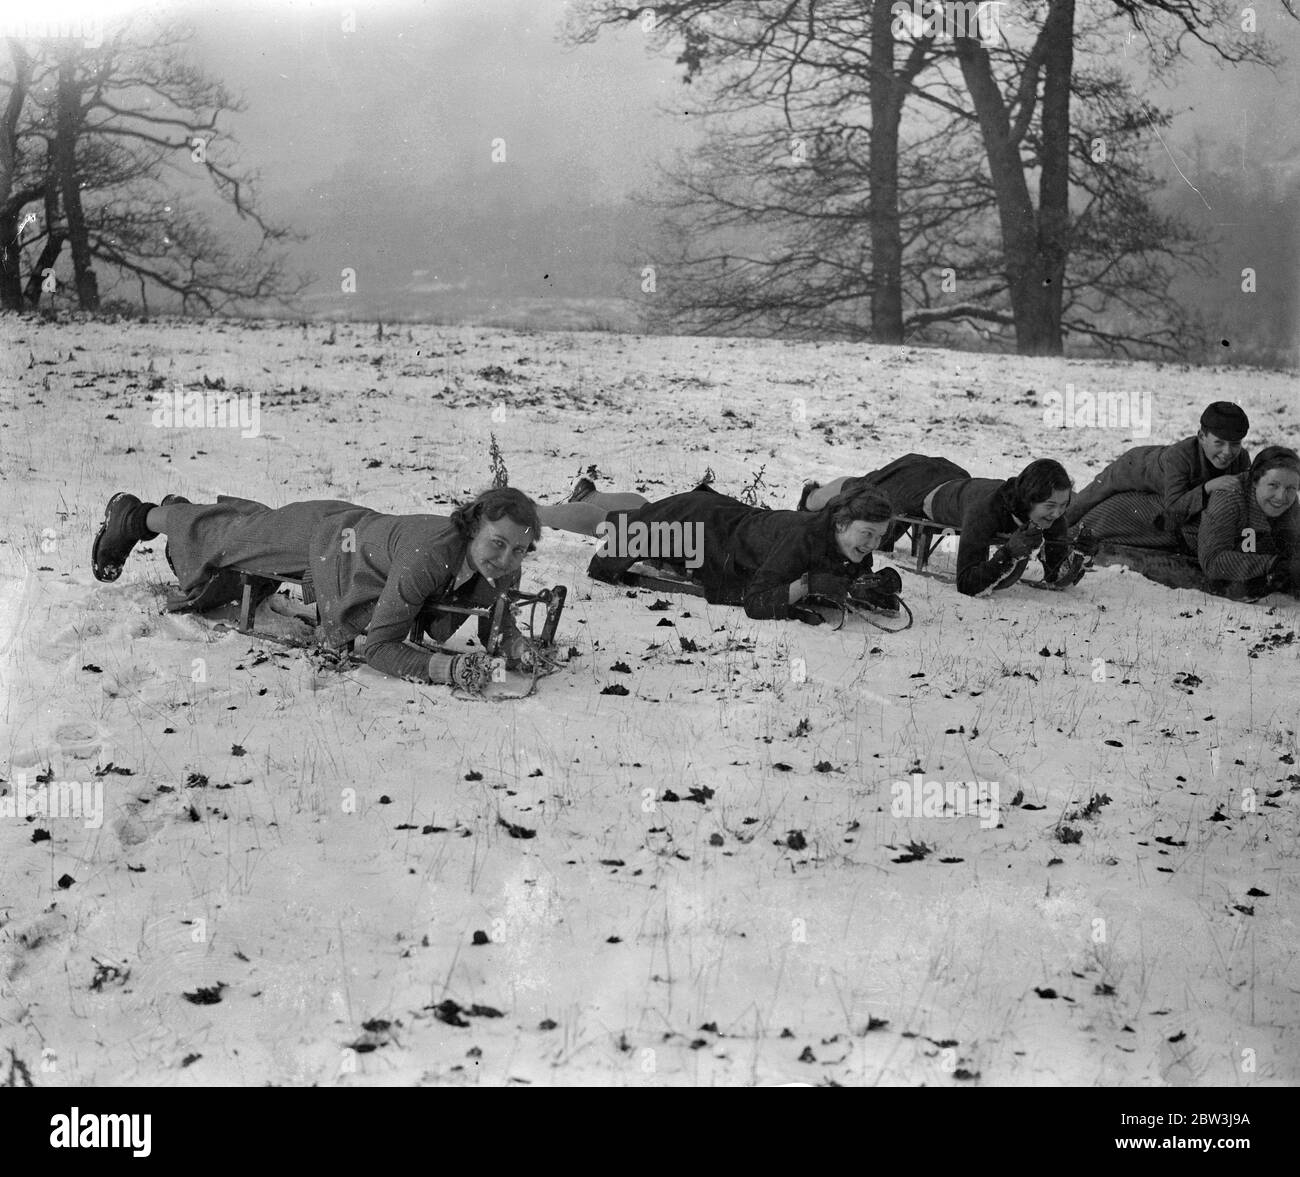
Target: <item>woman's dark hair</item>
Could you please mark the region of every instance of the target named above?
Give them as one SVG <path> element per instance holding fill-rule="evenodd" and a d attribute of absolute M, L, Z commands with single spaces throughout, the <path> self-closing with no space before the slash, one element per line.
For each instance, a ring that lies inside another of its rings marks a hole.
<path fill-rule="evenodd" d="M 541 524 L 536 504 L 523 492 L 511 487 L 501 487 L 485 491 L 468 504 L 458 507 L 451 516 L 452 521 L 465 540 L 472 539 L 485 519 L 494 522 L 504 517 L 529 530 L 533 537 L 528 550 L 532 551 L 541 535 Z"/>
<path fill-rule="evenodd" d="M 1023 514 L 1036 505 L 1050 499 L 1052 495 L 1062 490 L 1073 490 L 1073 484 L 1066 470 L 1059 462 L 1049 459 L 1037 459 L 1029 464 L 1014 481 L 1014 495 L 1017 504 Z"/>
<path fill-rule="evenodd" d="M 1266 473 L 1273 469 L 1287 469 L 1300 475 L 1300 456 L 1295 449 L 1278 445 L 1271 445 L 1260 450 L 1253 459 L 1249 469 L 1249 483 L 1253 488 Z"/>
<path fill-rule="evenodd" d="M 826 504 L 823 510 L 830 511 L 833 523 L 837 526 L 848 526 L 854 521 L 877 522 L 888 522 L 894 513 L 893 505 L 889 497 L 875 487 L 859 486 L 852 489 L 843 490 Z"/>

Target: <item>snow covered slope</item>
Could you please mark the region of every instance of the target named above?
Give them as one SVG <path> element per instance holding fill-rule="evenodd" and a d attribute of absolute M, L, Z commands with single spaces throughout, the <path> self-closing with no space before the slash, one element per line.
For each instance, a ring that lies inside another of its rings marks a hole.
<path fill-rule="evenodd" d="M 495 432 L 515 485 L 552 502 L 592 463 L 605 489 L 686 490 L 710 466 L 720 489 L 737 493 L 761 471 L 760 500 L 791 507 L 803 478 L 862 472 L 908 451 L 946 454 L 980 474 L 1010 476 L 1037 455 L 1060 458 L 1080 485 L 1126 445 L 1187 436 L 1206 401 L 1238 399 L 1255 423 L 1247 445 L 1300 440 L 1294 375 L 867 347 L 440 328 L 172 322 L 63 325 L 0 320 L 0 690 L 0 760 L 13 815 L 0 817 L 0 1078 L 44 1084 L 774 1084 L 1294 1084 L 1300 1080 L 1296 602 L 1238 605 L 1102 568 L 1064 595 L 1017 588 L 981 601 L 900 568 L 917 624 L 904 634 L 747 620 L 741 611 L 593 583 L 583 573 L 596 541 L 550 531 L 525 568 L 525 584 L 571 586 L 560 642 L 578 655 L 528 701 L 488 705 L 356 670 L 345 674 L 158 607 L 168 575 L 160 541 L 137 551 L 112 586 L 91 579 L 88 546 L 109 494 L 349 499 L 392 512 L 434 511 L 489 484 L 488 439 Z M 177 391 L 257 398 L 258 429 L 157 427 L 151 398 Z M 1151 431 L 1045 425 L 1068 392 L 1148 405 Z M 18 813 L 16 785 L 42 775 L 64 816 Z M 997 794 L 995 821 L 957 782 Z M 928 781 L 951 782 L 947 812 Z"/>

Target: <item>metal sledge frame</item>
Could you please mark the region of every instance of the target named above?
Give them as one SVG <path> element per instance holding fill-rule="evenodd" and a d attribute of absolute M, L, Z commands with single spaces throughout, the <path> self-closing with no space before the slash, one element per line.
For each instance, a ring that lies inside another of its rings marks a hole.
<path fill-rule="evenodd" d="M 435 611 L 490 618 L 490 631 L 486 652 L 493 655 L 498 653 L 503 634 L 506 611 L 528 605 L 546 605 L 546 616 L 540 637 L 544 646 L 552 645 L 567 596 L 566 586 L 558 585 L 535 594 L 515 589 L 500 590 L 491 606 L 436 605 Z M 257 603 L 275 591 L 281 583 L 298 586 L 303 595 L 304 604 L 313 604 L 315 597 L 301 577 L 282 574 L 271 575 L 236 569 L 240 579 L 238 633 L 257 636 L 252 623 Z M 424 634 L 422 621 L 418 618 L 413 624 L 407 640 L 422 647 Z"/>
<path fill-rule="evenodd" d="M 546 606 L 546 615 L 540 636 L 540 645 L 552 647 L 567 595 L 567 587 L 559 585 L 550 588 L 533 593 L 515 589 L 508 589 L 500 591 L 491 607 L 476 606 L 436 605 L 436 611 L 480 617 L 490 617 L 490 629 L 486 652 L 494 656 L 498 653 L 503 634 L 504 619 L 507 609 L 512 611 L 528 605 L 535 609 L 538 604 Z M 414 644 L 423 646 L 421 627 L 418 619 L 413 626 L 408 640 Z M 529 628 L 531 637 L 533 628 L 530 614 Z"/>

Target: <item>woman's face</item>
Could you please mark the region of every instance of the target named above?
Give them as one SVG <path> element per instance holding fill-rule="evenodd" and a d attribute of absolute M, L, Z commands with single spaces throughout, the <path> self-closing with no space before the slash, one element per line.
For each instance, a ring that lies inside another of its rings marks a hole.
<path fill-rule="evenodd" d="M 513 575 L 520 567 L 534 537 L 530 531 L 507 516 L 495 520 L 483 519 L 468 548 L 467 555 L 470 567 L 492 581 Z"/>
<path fill-rule="evenodd" d="M 1068 488 L 1056 492 L 1047 500 L 1033 505 L 1029 514 L 1029 523 L 1040 529 L 1047 529 L 1061 516 L 1065 513 L 1071 499 L 1071 492 Z"/>
<path fill-rule="evenodd" d="M 1300 490 L 1300 473 L 1284 468 L 1275 468 L 1265 472 L 1254 487 L 1257 503 L 1267 516 L 1275 518 L 1285 513 L 1297 500 L 1297 495 Z"/>
<path fill-rule="evenodd" d="M 873 522 L 862 520 L 856 520 L 847 524 L 837 523 L 835 528 L 836 540 L 840 550 L 845 558 L 858 564 L 880 545 L 888 526 L 886 522 Z"/>

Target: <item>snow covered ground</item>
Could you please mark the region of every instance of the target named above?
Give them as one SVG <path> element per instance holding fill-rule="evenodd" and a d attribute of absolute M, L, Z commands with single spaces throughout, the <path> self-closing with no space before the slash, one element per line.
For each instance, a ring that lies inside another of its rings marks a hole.
<path fill-rule="evenodd" d="M 0 1081 L 52 1084 L 1294 1084 L 1300 1080 L 1296 602 L 1234 604 L 1101 568 L 1067 595 L 1016 588 L 984 601 L 903 571 L 915 628 L 893 636 L 852 620 L 843 631 L 745 619 L 743 611 L 601 585 L 583 575 L 596 541 L 551 531 L 525 569 L 525 584 L 571 586 L 560 642 L 579 653 L 527 701 L 490 704 L 356 670 L 347 674 L 158 607 L 168 573 L 160 541 L 138 550 L 115 585 L 91 579 L 88 548 L 109 494 L 352 499 L 388 512 L 431 512 L 488 484 L 489 434 L 498 438 L 515 485 L 553 502 L 590 463 L 606 489 L 686 490 L 711 466 L 720 489 L 738 493 L 762 469 L 761 500 L 790 507 L 804 478 L 863 472 L 909 450 L 946 454 L 980 474 L 1010 476 L 1036 455 L 1060 458 L 1080 485 L 1139 433 L 1106 425 L 1049 429 L 1050 407 L 1103 394 L 1151 409 L 1150 441 L 1187 436 L 1206 401 L 1238 399 L 1255 423 L 1248 444 L 1300 441 L 1294 374 L 966 354 L 896 348 L 441 328 L 173 322 L 64 324 L 0 320 L 0 473 L 7 508 L 0 534 L 0 766 L 12 815 L 0 817 Z M 258 429 L 156 427 L 151 394 L 206 390 L 258 396 Z M 913 771 L 929 782 L 984 782 L 1000 801 L 996 817 L 954 786 L 954 810 L 909 812 Z M 44 776 L 64 815 L 21 814 L 15 787 Z"/>

